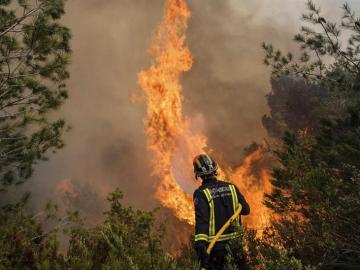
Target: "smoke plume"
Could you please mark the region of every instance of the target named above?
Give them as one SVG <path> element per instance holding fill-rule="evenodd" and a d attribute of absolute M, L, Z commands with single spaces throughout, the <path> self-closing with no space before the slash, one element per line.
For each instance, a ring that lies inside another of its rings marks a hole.
<path fill-rule="evenodd" d="M 79 192 L 84 189 L 90 195 L 76 204 L 89 218 L 94 212 L 101 213 L 105 207 L 103 203 L 107 193 L 119 186 L 124 192 L 126 202 L 135 206 L 147 209 L 155 207 L 157 203 L 153 196 L 158 179 L 151 175 L 151 163 L 152 153 L 147 149 L 144 128 L 145 103 L 132 103 L 129 98 L 132 91 L 137 89 L 137 73 L 149 65 L 150 57 L 147 51 L 153 32 L 162 16 L 164 2 L 159 0 L 106 0 L 72 0 L 67 2 L 67 14 L 63 22 L 73 30 L 72 46 L 74 53 L 70 69 L 71 77 L 68 84 L 70 99 L 58 114 L 66 119 L 73 129 L 65 135 L 66 147 L 50 157 L 49 161 L 38 164 L 34 175 L 23 188 L 32 192 L 34 208 L 39 208 L 48 200 L 59 196 L 58 184 L 65 178 Z M 284 50 L 293 50 L 292 35 L 299 29 L 301 12 L 306 10 L 304 1 L 262 0 L 250 1 L 228 0 L 220 1 L 192 0 L 188 2 L 191 13 L 188 35 L 188 45 L 194 57 L 193 68 L 183 76 L 185 114 L 194 117 L 198 116 L 209 138 L 209 144 L 219 159 L 235 166 L 241 160 L 244 148 L 254 141 L 261 141 L 266 135 L 261 123 L 262 116 L 267 112 L 265 95 L 270 89 L 269 70 L 262 63 L 263 54 L 260 44 L 265 40 Z M 341 2 L 335 0 L 329 1 L 322 0 L 317 2 L 323 6 L 325 14 L 335 15 L 339 18 Z M 360 4 L 354 0 L 349 3 L 359 9 Z"/>

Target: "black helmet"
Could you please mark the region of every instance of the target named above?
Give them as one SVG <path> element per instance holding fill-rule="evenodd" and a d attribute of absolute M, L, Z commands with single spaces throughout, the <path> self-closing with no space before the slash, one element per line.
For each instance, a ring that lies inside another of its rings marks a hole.
<path fill-rule="evenodd" d="M 196 180 L 198 177 L 205 176 L 210 176 L 215 175 L 217 174 L 217 170 L 218 168 L 216 163 L 210 156 L 205 154 L 202 154 L 195 157 L 193 163 L 195 176 Z"/>

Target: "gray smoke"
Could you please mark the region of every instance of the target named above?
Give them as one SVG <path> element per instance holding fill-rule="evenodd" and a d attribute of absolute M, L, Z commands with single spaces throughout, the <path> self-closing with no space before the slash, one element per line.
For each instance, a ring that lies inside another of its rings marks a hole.
<path fill-rule="evenodd" d="M 145 103 L 130 103 L 129 96 L 131 91 L 137 88 L 137 73 L 149 65 L 152 57 L 147 53 L 153 32 L 162 16 L 164 0 L 72 0 L 67 2 L 67 14 L 63 22 L 73 30 L 72 46 L 74 53 L 70 70 L 71 78 L 69 82 L 70 98 L 59 113 L 74 128 L 65 135 L 66 147 L 37 166 L 33 177 L 23 188 L 32 191 L 34 206 L 39 207 L 55 196 L 57 183 L 63 179 L 70 179 L 79 190 L 93 189 L 102 198 L 117 186 L 125 192 L 125 201 L 135 206 L 150 209 L 158 203 L 152 198 L 157 180 L 151 176 L 151 154 L 146 147 L 146 140 L 143 130 Z M 189 0 L 188 4 L 192 13 L 188 33 L 188 44 L 194 56 L 194 65 L 191 71 L 183 75 L 185 112 L 189 117 L 201 113 L 206 121 L 206 128 L 211 148 L 228 163 L 235 164 L 240 160 L 244 148 L 253 141 L 261 141 L 266 135 L 261 125 L 261 118 L 267 111 L 265 95 L 269 90 L 269 69 L 262 64 L 263 53 L 260 46 L 264 40 L 284 50 L 295 49 L 291 36 L 299 29 L 301 12 L 306 8 L 303 0 L 285 0 L 225 0 L 221 1 Z M 325 13 L 339 17 L 341 1 L 322 0 L 318 2 L 324 6 Z M 354 0 L 349 3 L 359 8 L 358 0 Z M 89 216 L 94 206 L 86 207 Z M 104 206 L 99 204 L 97 211 L 102 211 Z"/>

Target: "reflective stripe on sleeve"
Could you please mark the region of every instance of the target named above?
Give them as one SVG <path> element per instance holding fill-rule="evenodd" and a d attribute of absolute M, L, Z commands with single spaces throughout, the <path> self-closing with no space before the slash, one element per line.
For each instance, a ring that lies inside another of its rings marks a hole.
<path fill-rule="evenodd" d="M 195 242 L 198 241 L 202 241 L 211 242 L 214 238 L 216 236 L 209 236 L 205 234 L 199 234 L 195 235 Z M 221 235 L 218 241 L 226 241 L 239 237 L 239 233 L 237 232 L 233 232 L 235 233 L 232 233 Z"/>
<path fill-rule="evenodd" d="M 238 232 L 234 232 L 234 233 L 225 234 L 221 236 L 220 237 L 218 241 L 225 241 L 233 239 L 239 237 L 239 233 Z M 212 240 L 211 238 L 210 241 Z"/>
<path fill-rule="evenodd" d="M 195 235 L 195 242 L 198 241 L 202 241 L 200 240 L 207 241 L 208 243 L 209 239 L 208 235 L 204 234 L 199 234 Z"/>

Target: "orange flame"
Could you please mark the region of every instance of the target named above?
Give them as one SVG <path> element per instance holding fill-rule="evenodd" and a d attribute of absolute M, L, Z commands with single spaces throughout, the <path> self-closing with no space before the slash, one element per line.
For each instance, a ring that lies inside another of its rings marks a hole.
<path fill-rule="evenodd" d="M 182 73 L 190 70 L 193 62 L 191 53 L 185 43 L 186 39 L 186 31 L 190 13 L 184 0 L 166 0 L 163 18 L 154 35 L 151 50 L 154 60 L 151 66 L 146 70 L 139 73 L 138 82 L 142 89 L 147 102 L 146 133 L 148 137 L 148 146 L 154 152 L 153 167 L 153 173 L 161 180 L 157 188 L 156 196 L 162 205 L 173 210 L 177 218 L 194 225 L 194 213 L 193 204 L 190 194 L 196 186 L 195 181 L 191 181 L 192 177 L 192 160 L 195 155 L 203 153 L 207 145 L 207 138 L 199 132 L 194 132 L 191 126 L 192 122 L 202 120 L 201 116 L 195 119 L 184 118 L 182 111 L 182 87 L 179 81 Z M 261 182 L 250 173 L 253 163 L 262 157 L 259 149 L 243 160 L 242 166 L 228 173 L 250 202 L 253 210 L 252 216 L 245 221 L 251 227 L 257 227 L 266 224 L 269 217 L 267 210 L 262 204 L 264 190 L 268 190 L 270 188 L 269 176 L 265 170 L 261 170 L 260 174 Z"/>
<path fill-rule="evenodd" d="M 176 156 L 176 161 L 182 160 L 184 164 L 191 164 L 192 157 L 203 149 L 206 145 L 205 137 L 193 133 L 190 129 L 190 119 L 185 119 L 182 114 L 182 89 L 179 80 L 182 73 L 190 70 L 193 60 L 190 52 L 185 43 L 186 38 L 185 33 L 190 15 L 188 8 L 183 0 L 166 0 L 165 15 L 154 36 L 151 51 L 155 58 L 152 67 L 139 73 L 139 83 L 145 95 L 147 103 L 147 113 L 146 130 L 149 148 L 155 153 L 154 162 L 154 172 L 161 180 L 156 196 L 164 206 L 175 210 L 176 217 L 193 224 L 193 210 L 191 196 L 183 190 L 175 178 L 176 173 L 182 174 L 185 168 L 178 168 L 174 162 Z"/>
<path fill-rule="evenodd" d="M 65 196 L 69 198 L 74 199 L 78 196 L 78 192 L 76 192 L 74 187 L 72 183 L 71 183 L 69 179 L 64 179 L 60 181 L 59 181 L 56 187 L 56 189 L 59 193 L 60 192 Z"/>
<path fill-rule="evenodd" d="M 271 177 L 266 168 L 256 168 L 257 170 L 256 174 L 252 173 L 255 164 L 263 158 L 263 151 L 267 150 L 262 145 L 256 150 L 244 158 L 241 166 L 232 171 L 228 172 L 230 178 L 243 194 L 247 200 L 251 208 L 251 215 L 244 217 L 244 222 L 247 227 L 258 230 L 258 235 L 260 236 L 263 230 L 269 223 L 271 216 L 271 212 L 263 203 L 265 197 L 264 193 L 270 193 L 272 189 L 272 186 L 270 182 Z"/>

